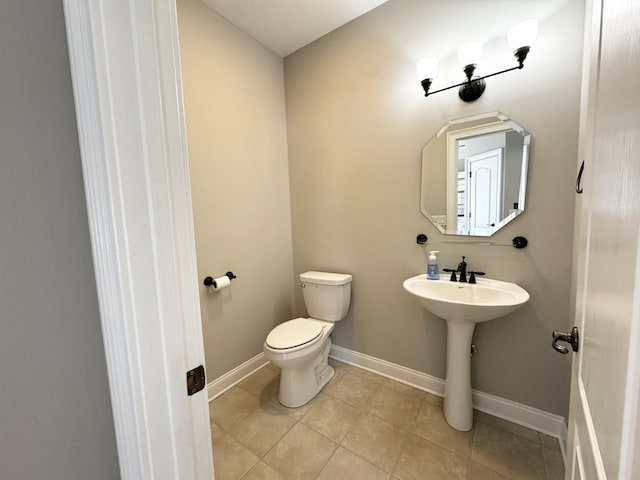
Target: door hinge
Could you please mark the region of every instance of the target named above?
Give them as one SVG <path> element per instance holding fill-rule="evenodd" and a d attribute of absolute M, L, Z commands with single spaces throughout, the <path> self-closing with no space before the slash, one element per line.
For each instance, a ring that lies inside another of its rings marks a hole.
<path fill-rule="evenodd" d="M 189 396 L 193 395 L 203 389 L 205 385 L 205 371 L 204 366 L 200 365 L 186 373 L 187 388 L 187 392 Z"/>

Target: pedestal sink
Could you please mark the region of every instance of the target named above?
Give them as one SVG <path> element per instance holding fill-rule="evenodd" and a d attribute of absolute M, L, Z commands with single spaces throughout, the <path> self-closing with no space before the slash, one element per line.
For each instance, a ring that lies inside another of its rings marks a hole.
<path fill-rule="evenodd" d="M 472 400 L 470 371 L 471 367 L 471 344 L 473 332 L 476 324 L 498 318 L 516 310 L 529 300 L 529 295 L 524 289 L 513 283 L 484 278 L 478 279 L 476 284 L 450 282 L 447 275 L 442 275 L 440 280 L 428 280 L 423 274 L 404 280 L 403 286 L 424 308 L 447 322 L 447 357 L 444 406 L 444 415 L 449 425 L 458 430 L 465 431 L 471 430 L 473 423 Z"/>

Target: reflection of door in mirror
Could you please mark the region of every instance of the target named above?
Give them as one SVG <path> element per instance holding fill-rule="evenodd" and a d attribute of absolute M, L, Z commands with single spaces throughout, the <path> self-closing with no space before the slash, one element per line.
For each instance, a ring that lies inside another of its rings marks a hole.
<path fill-rule="evenodd" d="M 467 221 L 467 231 L 461 233 L 469 235 L 485 236 L 490 235 L 500 216 L 500 209 L 502 169 L 502 149 L 499 148 L 465 158 L 465 174 L 467 181 L 467 196 L 465 200 L 465 217 Z"/>
<path fill-rule="evenodd" d="M 530 136 L 524 129 L 502 114 L 495 112 L 447 122 L 423 150 L 422 169 L 421 212 L 444 234 L 475 236 L 490 236 L 524 211 Z"/>

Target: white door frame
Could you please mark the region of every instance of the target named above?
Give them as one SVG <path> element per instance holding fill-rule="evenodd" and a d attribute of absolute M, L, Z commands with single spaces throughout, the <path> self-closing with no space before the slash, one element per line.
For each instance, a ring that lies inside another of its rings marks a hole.
<path fill-rule="evenodd" d="M 189 177 L 182 95 L 175 0 L 64 0 L 65 14 L 91 238 L 121 477 L 125 480 L 214 478 L 206 388 L 193 396 L 186 396 L 186 371 L 204 363 Z"/>

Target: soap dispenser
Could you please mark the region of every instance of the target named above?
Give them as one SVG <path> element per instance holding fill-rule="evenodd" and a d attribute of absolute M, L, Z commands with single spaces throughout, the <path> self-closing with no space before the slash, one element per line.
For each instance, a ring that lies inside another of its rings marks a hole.
<path fill-rule="evenodd" d="M 428 260 L 427 271 L 427 278 L 431 280 L 439 280 L 439 268 L 436 255 L 440 251 L 430 251 L 430 255 Z"/>

